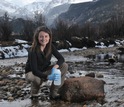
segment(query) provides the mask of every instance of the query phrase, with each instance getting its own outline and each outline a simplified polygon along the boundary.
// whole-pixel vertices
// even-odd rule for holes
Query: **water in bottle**
[[[55,74],[59,75],[58,76],[58,79],[56,80],[54,80],[54,85],[61,85],[61,72],[58,68],[55,72]]]

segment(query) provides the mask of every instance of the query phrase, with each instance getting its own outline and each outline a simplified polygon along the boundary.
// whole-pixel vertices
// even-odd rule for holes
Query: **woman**
[[[33,43],[28,55],[28,59],[26,65],[25,72],[26,70],[26,79],[31,82],[31,97],[37,97],[39,89],[40,89],[40,85],[45,81],[49,80],[53,80],[57,78],[58,77],[54,77],[53,74],[56,69],[60,69],[61,73],[61,85],[59,86],[55,86],[52,81],[52,84],[50,90],[50,96],[51,98],[55,98],[59,97],[58,91],[61,86],[63,85],[65,77],[68,67],[68,66],[65,62],[64,58],[63,57],[52,44],[52,34],[50,30],[45,26],[42,26],[37,28],[34,34]],[[50,61],[53,54],[56,57],[57,61],[55,65],[51,65],[51,63]]]

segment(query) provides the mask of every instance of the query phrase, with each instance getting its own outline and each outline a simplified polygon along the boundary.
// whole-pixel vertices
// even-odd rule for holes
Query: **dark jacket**
[[[33,51],[29,51],[28,57],[25,69],[25,73],[29,73],[27,72],[32,71],[32,73],[36,76],[40,77],[41,78],[45,78],[48,76],[43,73],[43,71],[44,73],[49,66],[50,66],[51,62],[50,62],[53,54],[57,59],[57,63],[60,67],[62,63],[63,65],[64,60],[63,56],[59,53],[57,49],[52,45],[52,51],[48,58],[45,57],[44,53],[40,51],[40,52]]]

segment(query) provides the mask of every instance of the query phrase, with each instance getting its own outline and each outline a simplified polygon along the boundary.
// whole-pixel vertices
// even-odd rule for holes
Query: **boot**
[[[50,96],[51,99],[59,99],[60,98],[60,94],[58,93],[58,89],[55,89],[51,91]]]
[[[35,99],[39,97],[38,93],[39,91],[40,86],[39,86],[36,84],[32,82],[31,85],[31,99]]]

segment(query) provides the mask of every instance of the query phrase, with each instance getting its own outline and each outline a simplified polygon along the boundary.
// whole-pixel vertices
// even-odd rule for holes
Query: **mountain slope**
[[[33,3],[26,5],[17,9],[13,14],[18,18],[21,18],[19,17],[24,18],[32,18],[30,19],[34,18],[35,12],[36,14],[39,13],[39,14],[44,12],[44,8],[49,4],[45,2],[33,2]]]
[[[1,1],[0,2],[0,16],[2,16],[6,11],[7,13],[9,9],[9,13],[13,13],[18,7],[19,6],[16,6],[11,3],[4,0],[3,0]]]
[[[83,0],[55,0],[47,1],[35,0],[35,2],[33,2],[27,5],[23,6],[22,7],[20,3],[20,7],[16,6],[15,6],[11,3],[13,3],[13,1],[9,2],[7,2],[4,0],[2,0],[0,6],[0,13],[2,17],[3,15],[6,11],[8,12],[10,16],[17,18],[32,19],[34,18],[35,14],[39,14],[37,13],[41,14],[40,13],[44,15],[48,21],[49,25],[50,24],[54,21],[54,19],[58,17],[58,15],[62,13],[67,11],[70,5],[71,4],[80,3],[78,2],[83,2]]]
[[[50,10],[49,11],[45,16],[48,20],[48,25],[51,25],[53,23],[54,19],[55,19],[62,13],[66,12],[68,9],[70,5],[71,4],[63,4],[58,6],[57,6],[53,8]]]
[[[67,20],[75,22],[80,25],[88,21],[89,22],[97,23],[109,21],[108,20],[111,18],[116,15],[119,15],[123,13],[124,7],[124,1],[122,0],[99,0],[95,2],[89,2],[76,4],[72,4],[67,12],[63,13],[58,17],[62,19],[63,20]]]

